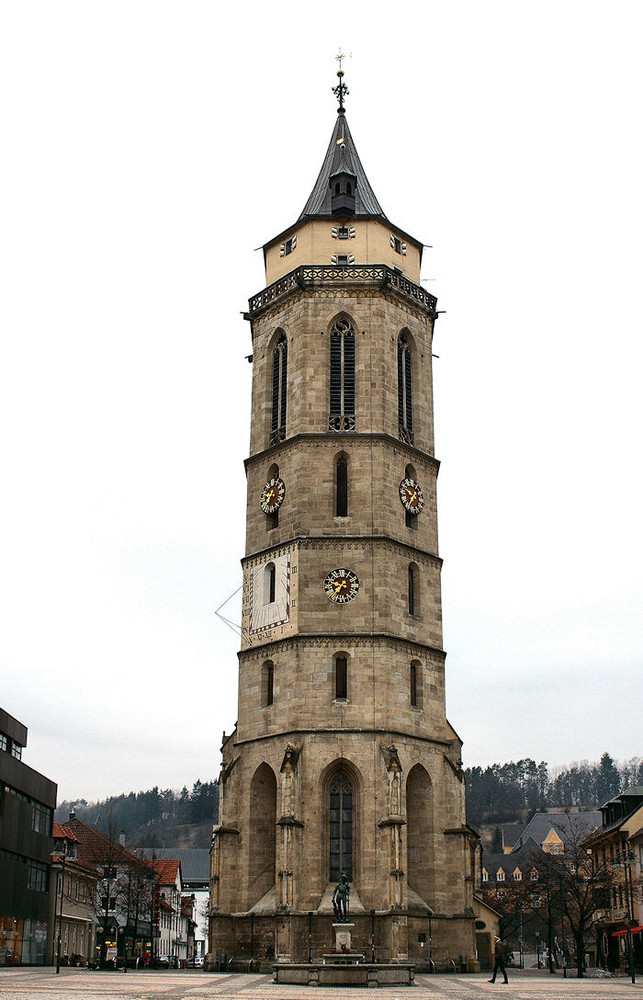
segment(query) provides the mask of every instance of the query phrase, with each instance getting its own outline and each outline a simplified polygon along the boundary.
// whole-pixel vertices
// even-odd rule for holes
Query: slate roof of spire
[[[345,170],[355,175],[357,179],[355,203],[355,216],[378,216],[386,218],[382,209],[372,189],[360,160],[344,113],[339,111],[336,122],[320,173],[298,221],[311,216],[331,216],[331,193],[330,178],[339,171]]]

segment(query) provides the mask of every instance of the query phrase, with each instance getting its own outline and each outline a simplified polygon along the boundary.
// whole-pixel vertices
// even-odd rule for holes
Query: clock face
[[[285,483],[281,478],[277,477],[267,482],[262,491],[260,499],[260,505],[262,510],[267,514],[275,513],[281,505],[285,496]]]
[[[421,490],[418,484],[412,479],[406,478],[400,483],[399,490],[400,500],[407,511],[411,514],[415,515],[420,513],[424,506],[424,498]]]
[[[355,573],[349,570],[340,568],[334,570],[327,575],[324,581],[324,590],[328,599],[336,603],[347,603],[357,596],[359,589],[359,580]]]

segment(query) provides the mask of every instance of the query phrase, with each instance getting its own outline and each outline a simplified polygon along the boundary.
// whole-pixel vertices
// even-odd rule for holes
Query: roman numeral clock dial
[[[260,506],[264,513],[269,514],[275,513],[280,507],[283,502],[285,495],[285,484],[282,478],[276,477],[266,483],[261,493],[260,500]]]
[[[347,603],[354,599],[357,595],[359,590],[359,580],[356,574],[350,570],[341,568],[334,570],[327,575],[323,584],[325,593],[329,600],[340,604]]]
[[[400,499],[404,507],[409,514],[416,515],[422,512],[424,505],[424,497],[421,488],[413,479],[406,478],[400,483],[399,490]]]

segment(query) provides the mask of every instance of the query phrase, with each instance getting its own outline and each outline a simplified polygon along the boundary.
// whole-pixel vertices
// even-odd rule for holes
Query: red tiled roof
[[[175,885],[181,862],[177,859],[152,859],[147,862],[155,871],[159,877],[159,885]]]
[[[54,822],[52,835],[54,839],[66,839],[74,842],[78,842],[78,839],[72,830],[67,827],[66,825]]]
[[[139,869],[149,869],[149,863],[141,859],[118,843],[99,831],[87,825],[73,816],[68,822],[61,826],[66,830],[71,831],[78,845],[77,850],[78,860],[86,864],[93,865],[111,866],[122,865]]]

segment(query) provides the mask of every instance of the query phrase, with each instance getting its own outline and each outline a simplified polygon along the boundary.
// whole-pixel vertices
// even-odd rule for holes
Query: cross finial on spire
[[[332,89],[337,98],[339,103],[338,114],[344,114],[344,97],[350,92],[343,81],[344,73],[342,66],[342,62],[346,57],[340,49],[336,57],[339,67],[337,74],[339,81],[338,85]]]

